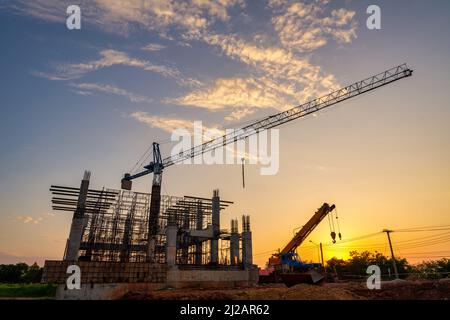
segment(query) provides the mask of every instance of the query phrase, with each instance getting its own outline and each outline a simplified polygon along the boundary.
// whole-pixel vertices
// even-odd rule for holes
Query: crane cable
[[[342,240],[341,229],[340,231],[340,226],[338,218],[338,215],[337,208],[335,208],[335,214],[336,222],[338,230],[338,234],[339,240]]]
[[[326,216],[328,216],[328,220],[330,229],[330,235],[332,239],[333,244],[334,243],[336,242],[335,237],[336,235],[334,222],[333,217],[333,211],[332,211]]]
[[[152,153],[152,146],[151,144],[141,156],[135,164],[129,171],[131,174],[139,165],[139,164],[143,163]],[[147,154],[148,152],[148,156]],[[145,156],[145,160],[144,158]]]

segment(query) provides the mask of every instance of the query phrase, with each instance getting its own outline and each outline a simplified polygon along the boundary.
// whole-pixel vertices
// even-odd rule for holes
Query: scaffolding
[[[78,254],[78,260],[83,261],[126,262],[146,262],[147,256],[151,194],[104,188],[100,190],[88,189],[83,206],[83,229]],[[213,199],[188,196],[178,197],[174,196],[162,195],[160,210],[157,223],[155,242],[154,263],[166,263],[166,237],[165,230],[169,222],[175,224],[177,228],[176,263],[180,265],[205,265],[210,263],[210,238],[201,236],[192,236],[192,229],[201,232],[212,226]],[[51,186],[52,198],[52,209],[61,211],[76,212],[79,205],[80,188],[57,186]],[[225,249],[229,246],[224,243],[221,248],[220,264],[226,264],[229,260]],[[223,210],[234,202],[220,200],[219,210]],[[220,237],[226,240],[227,230],[220,230]]]

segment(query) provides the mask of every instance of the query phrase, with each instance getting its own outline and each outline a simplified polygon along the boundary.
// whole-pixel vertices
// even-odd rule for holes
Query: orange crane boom
[[[335,204],[331,205],[324,203],[321,208],[319,208],[310,220],[297,232],[293,238],[280,252],[280,254],[288,253],[290,252],[294,252],[297,247],[300,246],[307,237],[316,227],[323,219],[325,216],[335,209]],[[333,232],[332,234],[333,239],[334,241]]]

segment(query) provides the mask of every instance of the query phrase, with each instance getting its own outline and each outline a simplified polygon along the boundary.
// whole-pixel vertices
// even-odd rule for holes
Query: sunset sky
[[[217,128],[237,128],[254,120],[286,109],[338,88],[405,62],[415,71],[413,76],[280,128],[280,170],[276,176],[260,176],[258,165],[246,165],[246,188],[242,190],[241,169],[238,165],[188,165],[169,167],[163,175],[163,194],[212,197],[212,190],[218,188],[223,199],[236,202],[221,217],[222,227],[228,227],[230,219],[251,214],[254,260],[262,267],[273,250],[283,247],[293,234],[293,229],[303,225],[324,202],[336,204],[344,240],[391,229],[450,225],[450,37],[450,2],[406,0],[388,1],[291,1],[199,0],[179,1],[157,0],[144,2],[109,0],[77,1],[82,11],[82,30],[67,30],[66,25],[66,8],[72,1],[29,0],[0,0],[0,108],[0,263],[62,258],[71,219],[71,213],[51,211],[50,184],[78,186],[84,170],[92,170],[91,187],[120,188],[120,179],[136,162],[153,141],[168,141],[173,127],[191,126],[194,120],[202,120],[205,126]],[[400,232],[392,234],[393,244],[399,244],[397,254],[413,262],[450,255],[450,231]],[[348,257],[348,251],[363,248],[389,253],[385,233],[359,240],[324,246],[325,258]],[[329,226],[324,219],[299,251],[304,259],[317,260],[317,248],[308,241],[330,243]],[[372,4],[380,5],[382,30],[370,30],[366,27],[367,7]],[[134,182],[134,191],[150,192],[151,175]],[[171,144],[161,144],[163,155],[169,156]]]

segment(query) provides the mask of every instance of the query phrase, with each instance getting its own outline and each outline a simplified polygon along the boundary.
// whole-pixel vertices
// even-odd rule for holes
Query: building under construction
[[[159,214],[155,217],[151,217],[151,194],[120,190],[105,189],[97,190],[89,189],[90,173],[85,172],[80,188],[57,186],[51,186],[53,210],[72,212],[73,217],[69,236],[62,261],[46,261],[44,272],[43,281],[65,284],[68,276],[66,272],[69,265],[76,264],[81,268],[81,283],[151,283],[174,287],[199,286],[221,286],[250,285],[257,282],[257,271],[252,262],[252,242],[249,216],[242,216],[242,233],[238,232],[238,219],[231,220],[231,230],[220,229],[220,214],[234,202],[219,199],[219,190],[214,190],[212,199],[189,196],[180,197],[164,195],[160,195]]]
[[[144,165],[136,172],[125,173],[121,181],[121,188],[128,191],[89,189],[89,173],[86,173],[80,188],[52,187],[54,209],[74,212],[72,223],[63,261],[46,262],[43,280],[64,283],[66,278],[65,269],[68,264],[78,263],[83,269],[82,282],[154,282],[179,287],[201,283],[201,285],[238,283],[251,284],[256,282],[257,274],[252,262],[250,221],[248,217],[243,217],[243,229],[239,235],[237,221],[233,220],[230,232],[220,229],[220,214],[231,202],[221,201],[217,189],[211,199],[192,197],[173,197],[161,195],[162,171],[172,166],[234,144],[258,133],[310,115],[350,99],[412,76],[413,72],[405,63],[341,88],[330,93],[276,114],[268,116],[235,130],[164,158],[161,155],[158,142],[154,142],[137,164]],[[150,174],[154,175],[151,194],[131,192],[133,180]],[[153,161],[145,162],[152,153]],[[243,170],[243,188],[245,186]]]

